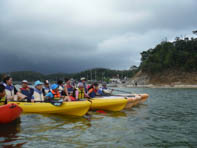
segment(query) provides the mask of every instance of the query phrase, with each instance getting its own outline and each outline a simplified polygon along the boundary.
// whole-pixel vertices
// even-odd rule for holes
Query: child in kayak
[[[59,91],[61,93],[64,89],[64,84],[62,80],[58,80],[57,82]]]
[[[41,81],[37,80],[34,84],[35,88],[34,87],[33,99],[31,100],[32,102],[36,101],[43,102],[45,101],[44,96],[42,91],[43,83]]]
[[[83,83],[79,83],[78,86],[78,87],[75,92],[75,99],[78,100],[86,98],[88,98],[90,97],[86,94],[85,89]]]
[[[46,96],[46,98],[49,102],[53,100],[59,100],[63,99],[64,101],[68,101],[67,100],[63,95],[62,97],[59,91],[58,86],[57,84],[52,84],[51,86],[51,90],[49,92]]]
[[[5,86],[2,84],[0,84],[0,106],[3,105],[7,104],[6,94],[5,90]]]
[[[87,78],[83,77],[80,79],[84,87],[86,94],[88,91],[86,84],[86,79]]]
[[[99,92],[98,94],[99,87],[98,83],[95,83],[91,86],[90,87],[87,94],[89,94],[87,95],[91,97],[89,98],[93,98],[97,96],[100,96]]]
[[[45,80],[44,82],[44,86],[42,90],[44,95],[45,97],[46,95],[46,93],[47,95],[50,90],[50,85],[48,80]]]

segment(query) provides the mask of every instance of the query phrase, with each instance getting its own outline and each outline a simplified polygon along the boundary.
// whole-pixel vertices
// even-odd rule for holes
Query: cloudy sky
[[[32,70],[45,73],[66,72],[76,72],[87,69],[98,67],[102,67],[114,69],[127,69],[132,65],[139,65],[140,61],[140,53],[143,51],[153,47],[166,38],[171,41],[177,36],[192,36],[192,31],[197,29],[197,21],[196,17],[197,11],[197,0],[118,0],[29,0],[0,0],[0,72],[27,70]]]

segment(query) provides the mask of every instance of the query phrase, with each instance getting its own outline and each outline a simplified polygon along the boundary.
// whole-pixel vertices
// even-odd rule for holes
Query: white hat
[[[28,81],[27,80],[23,80],[22,83],[28,83]]]
[[[83,77],[79,80],[83,81],[81,80],[87,80],[85,79],[87,78]]]

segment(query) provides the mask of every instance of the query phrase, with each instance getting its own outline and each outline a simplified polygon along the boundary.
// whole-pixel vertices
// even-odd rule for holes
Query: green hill
[[[38,72],[28,71],[20,71],[7,73],[1,74],[0,73],[1,79],[4,74],[7,74],[11,76],[12,76],[14,81],[21,81],[25,79],[29,81],[42,80],[42,81],[47,79],[48,80],[53,81],[60,80],[58,79],[62,80],[66,77],[70,78],[74,78],[76,80],[80,80],[81,77],[85,77],[90,80],[102,81],[107,81],[111,78],[115,77],[117,78],[118,76],[121,80],[122,79],[125,77],[132,77],[136,72],[136,70],[114,70],[102,68],[96,68],[94,69],[87,70],[77,73],[69,74],[65,73],[61,73],[47,74],[46,75]]]
[[[154,48],[147,51],[142,52],[141,55],[141,61],[140,68],[143,72],[152,73],[156,73],[168,70],[173,70],[175,69],[181,71],[188,72],[192,72],[197,71],[197,39],[191,38],[192,39],[187,38],[181,39],[177,37],[175,41],[173,42],[167,42],[169,41],[162,42]]]

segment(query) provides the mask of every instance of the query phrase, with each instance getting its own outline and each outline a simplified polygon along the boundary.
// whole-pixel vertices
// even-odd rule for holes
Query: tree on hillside
[[[192,39],[190,40],[189,38],[181,39],[178,37],[175,38],[177,39],[173,42],[162,42],[159,44],[154,48],[147,51],[143,51],[141,54],[141,60],[140,69],[143,71],[151,73],[162,72],[163,70],[170,69],[178,69],[180,70],[189,72],[190,71],[197,71],[197,41],[196,39]],[[197,34],[197,30],[195,33]]]

